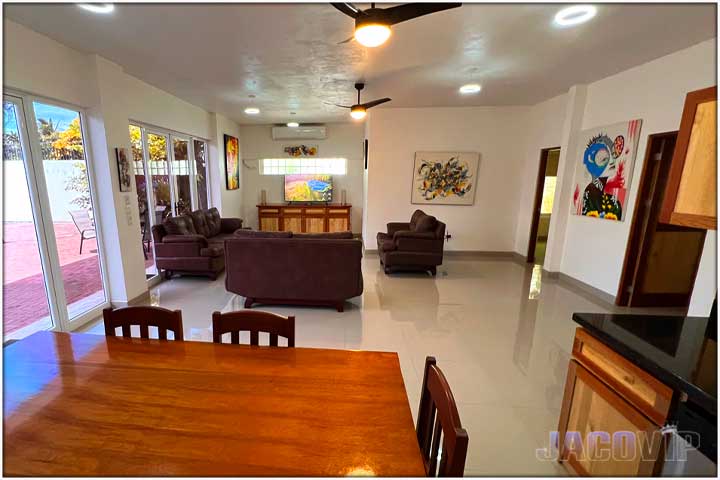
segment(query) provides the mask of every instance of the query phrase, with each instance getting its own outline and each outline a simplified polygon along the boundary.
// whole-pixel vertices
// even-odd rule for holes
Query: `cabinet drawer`
[[[259,212],[261,214],[277,214],[279,213],[279,209],[274,208],[271,208],[267,209],[260,209]]]
[[[319,208],[308,208],[304,210],[306,214],[320,215],[324,215],[325,213],[325,209]]]
[[[672,389],[665,385],[643,370],[639,368],[590,335],[585,329],[577,328],[573,349],[573,355],[581,364],[611,387],[622,396],[658,425],[664,425],[667,418],[673,393]]]
[[[283,215],[294,214],[301,214],[302,212],[302,210],[298,208],[287,208],[283,209]]]

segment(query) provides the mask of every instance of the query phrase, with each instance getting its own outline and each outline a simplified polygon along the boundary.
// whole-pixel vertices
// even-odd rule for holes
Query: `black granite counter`
[[[573,320],[606,345],[674,390],[687,395],[688,401],[698,406],[713,417],[717,416],[717,325],[706,317],[663,316],[646,315],[574,313]]]

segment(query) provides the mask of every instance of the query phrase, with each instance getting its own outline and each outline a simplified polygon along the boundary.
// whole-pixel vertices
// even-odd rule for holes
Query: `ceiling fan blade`
[[[366,109],[391,101],[391,99],[386,97],[386,98],[379,99],[361,104],[361,106],[365,108]]]
[[[332,3],[330,4],[338,10],[354,19],[361,15],[362,11],[351,3],[344,2],[346,3]]]
[[[395,24],[430,14],[459,7],[463,4],[461,3],[410,3],[389,8],[384,10],[384,13],[391,24]]]
[[[330,105],[342,108],[347,108],[349,109],[353,107],[351,106],[349,106],[337,104],[331,102],[327,102],[323,101],[324,104],[329,105]]]
[[[337,43],[339,45],[348,43],[354,40],[354,36],[352,36],[348,38],[347,39]]]

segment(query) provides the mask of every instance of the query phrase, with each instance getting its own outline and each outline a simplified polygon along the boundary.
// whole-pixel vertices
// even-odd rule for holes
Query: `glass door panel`
[[[151,231],[151,212],[148,207],[149,201],[147,186],[148,185],[145,164],[145,151],[143,137],[143,129],[135,125],[130,125],[129,130],[133,163],[133,167],[138,203],[141,232],[141,245],[145,261],[146,278],[151,278],[158,274],[154,259],[154,249]]]
[[[207,170],[206,146],[205,142],[197,139],[193,139],[193,144],[195,165],[197,200],[197,209],[208,209],[208,204]]]
[[[171,186],[169,179],[168,137],[164,135],[152,133],[147,133],[148,157],[148,163],[152,184],[152,204],[151,215],[153,215],[153,224],[159,224],[173,213],[171,199],[172,197]]]
[[[19,98],[17,101],[6,98],[3,102],[3,284],[3,323],[5,337],[20,338],[36,330],[48,329],[54,326],[49,304],[46,278],[41,257],[38,240],[39,228],[34,214],[29,185],[29,180],[32,174],[27,155],[28,149],[23,119],[23,111]]]
[[[188,140],[173,137],[173,153],[172,172],[174,184],[173,184],[175,195],[175,207],[176,215],[182,215],[192,212],[191,170],[190,172],[189,151],[188,153],[189,144]]]
[[[52,220],[68,315],[71,320],[106,302],[96,231],[80,115],[78,111],[35,101],[32,105],[36,123],[36,133],[40,148],[42,169],[44,173],[44,188],[49,198],[50,211],[46,212]]]

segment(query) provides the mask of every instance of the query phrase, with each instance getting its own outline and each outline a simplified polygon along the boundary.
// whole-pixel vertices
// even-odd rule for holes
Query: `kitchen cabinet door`
[[[585,476],[651,476],[659,471],[664,439],[658,427],[596,377],[575,361],[570,360],[559,430],[560,461],[573,473]]]

